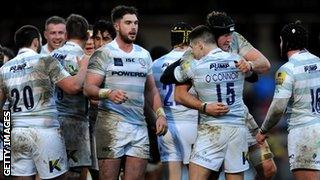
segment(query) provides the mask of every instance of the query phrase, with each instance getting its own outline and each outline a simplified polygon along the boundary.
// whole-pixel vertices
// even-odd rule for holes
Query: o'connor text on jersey
[[[205,81],[208,83],[212,82],[211,81],[215,82],[220,81],[231,81],[239,78],[239,76],[238,72],[219,72],[221,73],[217,73],[208,75],[205,76]]]

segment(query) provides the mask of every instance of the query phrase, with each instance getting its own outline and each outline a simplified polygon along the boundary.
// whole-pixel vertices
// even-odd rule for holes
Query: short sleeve
[[[235,48],[239,49],[237,51],[239,55],[244,56],[252,49],[254,48],[242,35],[236,32],[234,32],[234,38],[235,38],[233,43],[235,43],[237,47]]]
[[[152,59],[149,53],[148,52],[147,62],[148,66],[147,67],[147,75],[151,75],[153,73],[152,70],[152,66],[153,64]]]
[[[181,62],[180,66],[176,67],[174,73],[176,79],[180,82],[184,82],[189,80],[193,78],[194,74],[193,72],[193,68],[195,65],[195,59],[194,61],[193,56],[191,52],[192,51],[187,51],[183,56],[181,60]]]
[[[97,74],[104,76],[105,76],[106,72],[106,68],[107,64],[106,62],[110,61],[111,58],[110,57],[106,52],[99,50],[97,51],[95,51],[93,55],[90,57],[88,67],[88,73],[92,73]]]
[[[287,66],[283,66],[276,72],[275,77],[276,86],[275,89],[274,98],[290,98],[292,94],[294,81],[293,73],[291,69]]]
[[[55,84],[61,80],[69,76],[71,75],[63,68],[63,67],[58,60],[50,56],[48,56],[40,59],[40,64],[39,62],[38,70],[45,73],[47,72],[52,82]]]

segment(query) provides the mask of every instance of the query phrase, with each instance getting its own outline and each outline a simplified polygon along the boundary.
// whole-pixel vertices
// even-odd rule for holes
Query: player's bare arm
[[[125,91],[120,90],[116,89],[106,89],[100,88],[101,84],[103,83],[104,77],[103,75],[96,73],[88,72],[84,81],[84,87],[83,91],[85,95],[94,100],[109,99],[115,103],[120,104],[125,102],[128,98]],[[95,61],[94,63],[89,66],[97,66],[102,59],[107,58],[105,54],[106,53],[100,52],[102,51],[97,51],[91,56],[90,61]],[[100,65],[103,67],[101,64]]]
[[[152,107],[152,108],[156,113],[157,118],[156,123],[156,134],[159,135],[164,135],[167,131],[167,125],[166,116],[162,107],[162,104],[158,90],[156,87],[154,79],[155,78],[151,75],[147,75],[146,84],[145,94],[146,100]]]
[[[256,140],[259,142],[257,143],[263,144],[263,143],[267,136],[266,137],[266,133],[278,123],[282,116],[287,106],[289,99],[290,98],[276,98],[278,99],[273,99],[273,100],[268,111],[265,119],[261,127],[261,131],[256,135]]]
[[[259,73],[267,73],[269,70],[271,66],[270,63],[266,57],[258,50],[254,48],[247,53],[243,56],[245,59],[251,63],[250,65],[252,69],[252,71]]]
[[[68,77],[63,79],[57,83],[57,86],[61,88],[64,91],[69,94],[75,94],[83,90],[83,85],[87,70],[88,63],[89,59],[89,56],[85,56],[87,55],[83,56],[81,60],[78,60],[78,63],[80,67],[79,70],[77,74],[73,76],[68,76]]]
[[[199,110],[204,113],[208,114],[212,116],[219,116],[224,114],[228,112],[229,110],[229,108],[225,105],[222,103],[216,102],[218,103],[206,103],[201,101],[197,98],[188,92],[191,87],[191,84],[189,83],[184,83],[186,84],[182,84],[176,85],[175,90],[174,96],[176,101],[181,104],[189,108]]]
[[[241,58],[240,60],[236,61],[235,60],[235,65],[241,72],[245,73],[249,72],[253,70],[252,67],[252,63],[250,63],[250,62],[246,60]]]

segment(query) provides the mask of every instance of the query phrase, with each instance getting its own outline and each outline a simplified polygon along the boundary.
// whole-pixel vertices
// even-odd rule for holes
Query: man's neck
[[[78,44],[83,50],[85,46],[85,42],[83,40],[75,39],[70,39],[67,41],[72,42]]]
[[[294,54],[300,51],[301,50],[291,50],[287,52],[287,55],[289,59],[293,54]]]
[[[133,43],[127,43],[122,40],[118,35],[116,38],[117,45],[118,43],[119,48],[125,52],[130,53],[132,51],[133,47]]]
[[[48,43],[47,45],[47,49],[50,54],[54,49],[50,46],[49,45]]]
[[[207,44],[209,45],[205,46],[204,52],[204,56],[203,57],[208,55],[210,51],[214,50],[214,49],[218,48],[216,44]]]
[[[37,50],[37,48],[33,46],[28,46],[30,47],[23,47],[19,49],[20,54],[22,50],[23,52],[27,51],[27,49],[31,50],[37,53],[38,53]],[[23,51],[23,49],[24,49],[24,50]]]

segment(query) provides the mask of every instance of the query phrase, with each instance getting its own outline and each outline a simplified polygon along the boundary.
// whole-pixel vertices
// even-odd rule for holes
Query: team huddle
[[[19,51],[15,57],[4,60],[6,54],[1,52],[2,66],[0,70],[0,98],[2,113],[10,110],[12,119],[11,142],[11,174],[14,178],[69,179],[74,173],[79,174],[79,179],[84,179],[89,168],[93,179],[118,179],[120,174],[121,179],[145,179],[148,161],[151,157],[149,127],[157,136],[158,149],[162,166],[161,178],[171,180],[186,179],[195,180],[218,179],[221,172],[225,172],[225,179],[234,180],[248,179],[243,174],[251,165],[257,171],[256,179],[272,179],[277,172],[277,168],[267,141],[268,133],[282,118],[288,120],[288,152],[290,169],[296,179],[320,179],[320,121],[318,97],[320,86],[320,59],[307,51],[307,32],[300,22],[290,23],[284,26],[281,32],[281,57],[288,60],[275,74],[276,86],[273,100],[263,123],[260,128],[243,101],[243,92],[245,80],[254,84],[259,78],[259,74],[267,73],[271,66],[269,60],[240,34],[235,31],[235,24],[232,18],[223,12],[214,11],[207,15],[206,25],[200,25],[194,28],[184,22],[178,22],[171,28],[171,52],[153,61],[149,52],[135,43],[139,22],[137,8],[122,5],[114,8],[111,13],[111,22],[99,21],[94,26],[92,32],[86,19],[80,15],[72,14],[65,20],[57,16],[50,17],[46,22],[44,36],[48,42],[43,47],[41,34],[36,26],[24,25],[15,32],[14,41]]]

